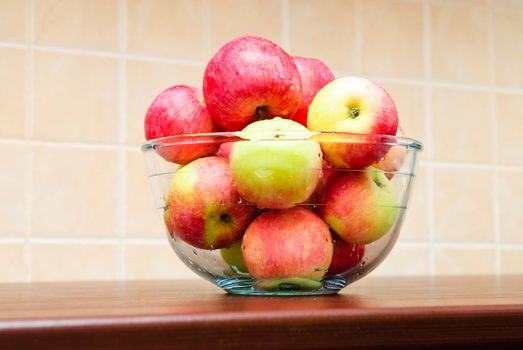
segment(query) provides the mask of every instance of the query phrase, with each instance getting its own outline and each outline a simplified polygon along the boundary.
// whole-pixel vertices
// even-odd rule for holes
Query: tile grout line
[[[213,54],[212,49],[211,34],[212,36],[211,23],[211,18],[210,1],[212,1],[213,0],[208,0],[204,2],[204,4],[203,9],[202,9],[204,21],[204,31],[205,39],[204,37],[205,46],[204,44],[205,57],[209,57]],[[202,62],[203,65],[206,62]]]
[[[491,187],[492,185],[492,199],[493,221],[495,256],[495,269],[496,275],[500,275],[502,271],[500,241],[501,243],[500,231],[499,178],[499,170],[497,167],[498,162],[497,155],[498,152],[497,147],[497,123],[495,83],[495,77],[496,73],[495,64],[495,45],[493,7],[492,0],[488,0],[488,21],[487,25],[488,31],[488,44],[489,66],[489,84],[491,88],[489,95],[491,126],[491,160],[494,165]]]
[[[355,17],[353,23],[353,28],[355,35],[355,41],[354,45],[356,53],[356,63],[355,61],[356,68],[356,72],[362,74],[363,70],[363,62],[362,58],[363,46],[363,28],[361,20],[362,14],[361,2],[357,0],[354,4],[354,13]],[[348,74],[350,76],[354,74]],[[349,54],[350,57],[350,51]]]
[[[282,41],[284,49],[288,52],[291,52],[290,31],[290,21],[289,4],[288,0],[281,0],[282,2]]]
[[[201,66],[206,62],[196,60],[172,58],[163,56],[157,56],[145,53],[127,53],[80,48],[55,46],[43,44],[32,44],[33,48],[40,51],[100,57],[114,58],[117,59],[123,55],[128,60],[134,60],[155,63],[180,64],[180,65]],[[419,79],[394,76],[382,76],[368,75],[367,77],[374,80],[381,80],[387,82],[410,85],[437,87],[453,89],[459,89],[475,91],[490,91],[492,88],[491,84],[480,84],[452,81]],[[519,95],[523,95],[523,88],[516,86],[512,86],[494,85],[494,90],[499,93]],[[0,47],[5,48],[12,48],[23,49],[29,46],[27,43],[13,42],[4,42],[0,41]],[[339,72],[345,75],[352,75],[355,73],[342,71]],[[360,45],[361,38],[356,38],[356,45]],[[206,43],[209,47],[211,43]]]
[[[26,70],[26,93],[25,102],[26,108],[25,129],[26,139],[24,144],[28,146],[27,172],[26,177],[27,184],[26,191],[26,205],[27,215],[26,220],[25,251],[25,262],[27,270],[27,281],[32,282],[32,266],[33,258],[32,239],[33,231],[32,218],[33,214],[32,211],[34,198],[33,193],[33,173],[35,156],[34,155],[35,150],[33,145],[26,140],[32,140],[34,133],[35,115],[34,111],[35,59],[34,48],[33,48],[35,37],[35,0],[26,0],[28,5],[26,15],[27,22],[26,27],[27,32],[26,37],[28,42],[27,49],[27,60],[28,66]]]
[[[433,142],[432,135],[432,100],[431,71],[431,55],[430,10],[429,1],[425,0],[423,8],[423,29],[424,45],[423,49],[424,53],[424,79],[427,84],[424,88],[425,112],[425,136],[427,139],[426,149],[428,153],[427,159],[432,159]],[[429,254],[428,258],[429,262],[429,275],[435,275],[436,271],[436,254],[434,245],[435,241],[435,216],[434,211],[435,207],[434,200],[434,178],[432,162],[427,163],[427,206],[428,232]]]
[[[127,27],[127,13],[126,0],[118,0],[118,54],[117,58],[118,62],[117,91],[118,96],[117,115],[117,124],[118,128],[117,137],[117,145],[124,145],[126,140],[126,132],[127,128],[126,117],[126,60],[124,55],[127,43],[127,37],[126,33]],[[116,249],[117,253],[117,270],[116,268],[117,279],[121,280],[125,279],[125,245],[126,215],[126,188],[127,178],[126,169],[127,161],[125,149],[120,148],[117,150],[116,209],[117,216],[116,227],[117,245]]]
[[[122,56],[129,60],[136,60],[154,63],[163,63],[196,66],[200,66],[204,63],[202,61],[186,59],[179,59],[161,56],[156,56],[147,54],[106,51],[93,49],[69,47],[64,47],[42,44],[32,44],[32,46],[35,50],[52,53],[61,53],[75,55],[94,57],[109,58],[117,59]],[[28,48],[29,44],[22,43],[0,42],[0,48],[14,48],[21,49]]]

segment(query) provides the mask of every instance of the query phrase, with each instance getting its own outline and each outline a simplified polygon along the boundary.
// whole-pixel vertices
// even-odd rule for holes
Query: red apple
[[[177,237],[195,247],[206,249],[216,249],[226,247],[239,239],[252,218],[256,209],[253,205],[241,204],[242,200],[235,187],[228,164],[227,159],[220,157],[212,156],[198,159],[183,167],[174,174],[166,201],[167,208],[164,217],[168,228],[171,227],[171,237]]]
[[[215,123],[224,129],[230,131],[241,130],[251,122],[261,119],[269,119],[275,116],[290,118],[298,109],[302,93],[301,79],[297,68],[292,58],[280,47],[267,39],[250,35],[245,35],[237,38],[224,45],[210,60],[205,70],[203,82],[203,92],[207,107]]]
[[[161,92],[155,99],[147,110],[144,123],[145,135],[146,140],[155,139],[170,136],[198,133],[216,132],[216,128],[204,103],[201,89],[196,88],[184,85],[175,85]],[[180,164],[186,164],[193,160],[203,156],[211,155],[215,152],[216,146],[210,143],[204,144],[188,144],[176,146],[172,145],[157,148],[157,152],[168,161]]]
[[[224,142],[220,144],[216,153],[216,156],[225,157],[223,158],[229,159],[231,148],[234,142]]]
[[[334,274],[341,274],[351,269],[356,266],[361,262],[365,252],[365,246],[346,242],[339,238],[337,235],[333,234],[332,236],[334,245],[333,256],[328,272],[329,275]]]
[[[318,280],[326,273],[332,259],[333,245],[332,240],[328,226],[314,213],[302,207],[295,207],[288,209],[267,211],[259,215],[248,227],[243,237],[242,252],[246,267],[253,277],[260,279],[303,278]]]
[[[373,165],[373,167],[384,171],[386,176],[390,180],[394,175],[394,173],[400,170],[402,166],[405,159],[406,153],[406,149],[404,146],[396,145],[391,147],[383,159],[382,159],[377,163]],[[402,128],[398,126],[397,136],[406,136]]]
[[[357,244],[366,244],[376,241],[388,232],[395,222],[399,212],[396,196],[387,178],[381,171],[370,168],[368,170],[356,171],[336,171],[331,174],[321,189],[319,201],[319,208],[320,214],[327,224],[346,242]]]
[[[367,79],[354,77],[345,77],[333,81],[324,86],[316,95],[309,107],[307,123],[308,128],[313,131],[329,131],[365,134],[373,134],[396,135],[398,124],[397,110],[391,97],[381,86]],[[390,146],[383,143],[379,137],[375,136],[367,137],[363,135],[322,135],[323,142],[321,144],[325,159],[337,167],[360,169],[371,165],[379,161],[387,152]]]
[[[300,105],[297,111],[292,118],[292,120],[296,121],[307,127],[307,117],[310,104],[317,93],[324,86],[336,78],[328,66],[320,60],[315,58],[309,58],[294,56],[293,58],[301,77],[302,83],[302,97]]]

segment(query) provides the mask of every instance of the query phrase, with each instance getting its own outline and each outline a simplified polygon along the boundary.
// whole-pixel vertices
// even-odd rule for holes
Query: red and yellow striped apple
[[[243,232],[252,219],[256,207],[248,204],[244,205],[239,204],[242,200],[235,187],[226,158],[212,156],[198,159],[186,165],[176,172],[172,180],[166,202],[167,207],[164,216],[167,227],[171,229],[171,237],[177,237],[195,247],[206,249],[216,249],[226,247],[241,238]]]
[[[307,118],[309,106],[318,91],[331,81],[332,81],[336,78],[328,66],[321,60],[314,58],[310,58],[295,56],[293,58],[301,77],[302,85],[302,96],[299,108],[291,119],[307,127]]]
[[[381,86],[367,79],[355,77],[346,77],[337,79],[327,84],[317,93],[309,107],[307,126],[311,131],[329,131],[368,134],[374,134],[395,135],[398,127],[398,121],[397,110],[391,97]],[[381,139],[374,137],[366,138],[362,136],[354,137],[352,141],[349,135],[345,136],[333,135],[330,139],[327,135],[321,144],[325,159],[335,166],[340,167],[359,169],[369,166],[379,161],[387,152],[390,146],[382,143],[378,144]],[[357,141],[370,142],[365,144]],[[342,142],[347,140],[353,142]]]
[[[260,119],[269,119],[275,116],[290,118],[298,109],[302,94],[302,84],[298,70],[291,56],[275,43],[260,37],[249,35],[244,35],[233,40],[224,45],[210,60],[205,71],[203,81],[203,92],[207,107],[215,123],[227,131],[234,131],[241,130],[250,123]]]
[[[161,92],[155,99],[147,110],[144,123],[145,135],[146,140],[155,139],[170,136],[199,133],[207,133],[217,131],[203,100],[203,95],[201,89],[196,88],[184,85],[175,85]],[[186,164],[195,159],[212,154],[216,151],[216,146],[210,143],[201,144],[169,145],[155,149],[161,156],[168,161],[180,164]]]
[[[395,172],[399,171],[403,165],[405,159],[406,153],[406,147],[399,145],[393,145],[389,150],[385,156],[377,163],[372,166],[385,172],[385,174],[389,180],[393,177]],[[398,126],[397,136],[406,136],[402,128]]]
[[[269,210],[259,215],[248,227],[243,238],[242,253],[246,266],[253,277],[260,279],[270,279],[303,278],[315,280],[321,279],[328,269],[332,258],[333,250],[332,238],[328,227],[322,219],[312,212],[302,207],[294,207],[289,209],[279,210]]]
[[[381,171],[370,168],[366,170],[350,171],[336,171],[330,175],[322,188],[319,197],[319,208],[320,214],[325,221],[344,241],[355,244],[367,244],[376,241],[388,232],[394,223],[399,213],[396,195],[386,176]]]
[[[336,234],[332,234],[334,246],[333,253],[333,257],[330,265],[328,271],[329,275],[337,274],[341,274],[346,272],[350,270],[356,266],[362,261],[365,251],[365,246],[347,242],[339,238]]]

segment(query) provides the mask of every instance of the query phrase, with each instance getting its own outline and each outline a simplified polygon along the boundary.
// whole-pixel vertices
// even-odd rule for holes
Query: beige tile
[[[176,255],[166,239],[164,244],[159,245],[145,244],[130,244],[126,246],[125,259],[125,263],[126,279],[196,279],[200,278],[186,266],[182,262]]]
[[[188,85],[201,88],[204,69],[204,65],[183,65],[163,63],[153,63],[133,60],[128,62],[127,67],[127,128],[126,141],[128,144],[139,145],[145,141],[143,123],[146,111],[154,99],[160,92],[169,87],[175,85]]]
[[[33,244],[32,248],[31,277],[32,281],[64,281],[87,280],[113,280],[117,278],[117,250],[115,246],[100,244],[72,244],[64,243],[62,244]]]
[[[440,6],[460,7],[477,8],[486,9],[488,5],[488,0],[430,0],[432,4]],[[497,1],[499,0],[494,0]]]
[[[491,135],[492,125],[490,113],[490,103],[489,94],[484,92],[477,92],[453,89],[434,88],[432,92],[432,121],[433,149],[432,156],[434,160],[479,163],[489,163],[492,159],[492,140]]]
[[[521,152],[523,148],[523,129],[522,125],[523,115],[523,97],[515,95],[500,95],[496,95],[496,111],[497,133],[497,157],[498,163],[510,165],[523,165],[523,156]]]
[[[165,231],[163,223],[162,214],[155,206],[147,176],[143,154],[138,152],[127,152],[127,167],[126,172],[127,176],[126,187],[126,227],[125,231],[128,236],[135,236],[161,238],[165,238]]]
[[[205,24],[203,16],[204,0],[128,0],[127,5],[127,48],[129,52],[167,56],[184,59],[200,60],[204,57],[206,43],[204,35],[205,31]]]
[[[435,238],[439,241],[466,242],[494,242],[493,217],[492,172],[483,170],[443,168],[433,168],[435,219]]]
[[[249,34],[261,36],[282,45],[283,37],[283,32],[282,3],[278,0],[256,0],[248,1],[226,0],[210,0],[210,19],[211,49],[213,54],[225,43],[240,35]]]
[[[400,124],[407,136],[418,140],[422,142],[426,142],[425,121],[425,97],[424,88],[420,86],[409,85],[382,81],[377,81],[381,86],[385,88],[392,98],[397,108]]]
[[[35,3],[35,41],[40,44],[47,44],[74,47],[91,48],[113,50],[117,49],[117,0],[92,0],[88,1],[80,0],[71,0],[67,1],[53,0],[37,0]]]
[[[362,10],[362,61],[364,74],[422,78],[424,73],[423,16],[423,2],[407,0],[373,0],[361,2]]]
[[[0,192],[2,200],[0,207],[0,236],[23,236],[27,231],[27,207],[26,203],[28,176],[28,150],[26,146],[0,144],[0,162],[3,166],[0,172]]]
[[[371,273],[374,276],[384,275],[393,276],[424,275],[429,274],[429,252],[427,247],[414,247],[410,246],[396,245],[392,250],[390,254],[379,266],[376,270]]]
[[[501,250],[501,274],[518,274],[523,275],[523,249],[508,249],[506,250]]]
[[[35,55],[35,81],[34,86],[35,110],[34,134],[36,138],[61,141],[115,143],[117,131],[117,63],[115,59],[56,53],[52,53],[37,51]]]
[[[436,275],[467,275],[490,274],[495,274],[495,267],[496,263],[495,252],[494,248],[453,248],[437,247],[435,250],[435,269]]]
[[[523,226],[523,172],[498,172],[498,198],[500,238],[502,242],[511,243],[523,243],[523,236],[521,229]]]
[[[26,59],[26,50],[22,49],[0,48],[0,80],[4,87],[0,89],[0,137],[13,137],[22,138],[24,135],[25,119],[25,103]]]
[[[24,41],[26,36],[26,23],[27,13],[26,8],[29,1],[19,0],[2,0],[0,3],[0,40],[15,41]]]
[[[431,16],[431,26],[430,30],[431,50],[432,78],[438,80],[448,80],[461,82],[480,83],[487,84],[489,80],[489,68],[488,25],[488,12],[484,4],[480,3],[476,6],[462,6],[463,4],[452,5],[451,1],[445,1],[442,6],[441,1],[433,1],[430,6]],[[470,1],[460,3],[470,4]]]
[[[2,267],[0,270],[0,283],[23,282],[28,281],[29,274],[29,270],[25,260],[25,250],[23,244],[11,243],[2,243],[0,246],[0,266]]]
[[[356,18],[354,1],[348,0],[329,0],[320,2],[312,0],[289,0],[290,44],[291,55],[313,57],[323,60],[333,70],[340,70],[353,76],[359,69],[357,65],[359,53],[356,46],[355,23]]]
[[[496,84],[505,85],[523,87],[523,2],[519,1],[512,5],[501,2],[493,11],[493,27],[495,47],[495,66]],[[506,4],[502,8],[500,4]]]
[[[418,166],[418,171],[413,184],[406,214],[399,238],[402,241],[426,241],[428,237],[429,226],[427,216],[429,204],[428,201],[428,193],[429,185],[427,175],[427,168],[422,166]]]
[[[33,177],[33,197],[31,222],[34,236],[111,236],[115,234],[116,221],[116,187],[117,177],[116,152],[90,149],[39,146],[35,147]]]

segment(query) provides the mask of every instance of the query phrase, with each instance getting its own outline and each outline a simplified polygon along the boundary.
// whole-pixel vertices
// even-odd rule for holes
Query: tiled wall
[[[340,75],[362,75],[380,81],[395,98],[404,130],[425,144],[418,179],[400,242],[375,274],[436,274],[523,273],[523,0],[320,0],[67,0],[0,0],[0,281],[29,281],[86,279],[165,278],[195,277],[171,253],[152,203],[139,146],[143,139],[142,126],[144,112],[157,92],[171,85],[182,83],[199,86],[206,61],[226,41],[242,33],[260,34],[277,42],[293,54],[323,58]]]

